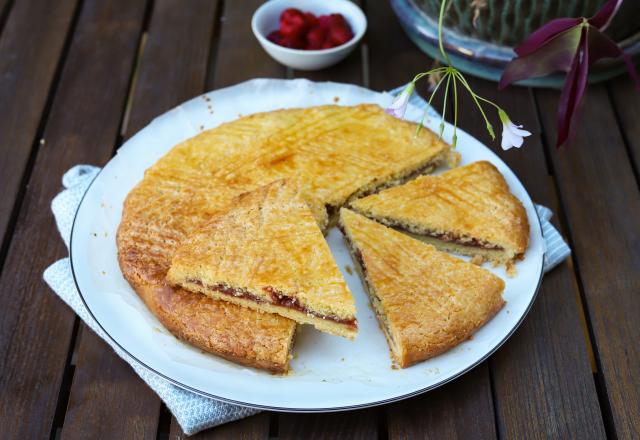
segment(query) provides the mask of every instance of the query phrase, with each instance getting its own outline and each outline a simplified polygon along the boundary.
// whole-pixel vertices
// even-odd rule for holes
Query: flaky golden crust
[[[353,248],[357,264],[361,262],[364,281],[381,324],[386,333],[393,356],[398,365],[403,368],[445,352],[467,339],[505,305],[501,295],[504,288],[503,280],[484,269],[439,251],[435,247],[423,243],[347,209],[340,210],[340,223],[346,235],[349,246]]]
[[[125,277],[141,297],[146,295],[148,305],[157,302],[156,296],[166,284],[165,277],[177,245],[227,206],[235,196],[284,177],[296,180],[319,225],[324,228],[327,224],[325,205],[339,206],[357,194],[375,189],[394,179],[399,179],[429,164],[436,165],[449,159],[449,147],[426,129],[414,139],[415,125],[391,117],[377,106],[364,105],[353,107],[326,106],[307,109],[293,109],[252,115],[207,131],[176,146],[144,173],[145,177],[128,195],[125,201],[117,241],[120,266]],[[191,341],[217,338],[219,342],[208,347],[203,343],[200,347],[226,356],[234,350],[233,335],[236,328],[252,325],[258,312],[235,306],[226,306],[229,327],[219,326],[220,332],[206,338],[195,335],[182,316],[188,309],[177,306],[166,311],[163,321],[173,323],[172,332]],[[185,295],[176,295],[175,302],[211,304],[211,299],[195,294]],[[278,317],[281,321],[280,338],[286,339],[294,327],[293,321]],[[243,359],[238,352],[238,360],[247,365],[255,361],[251,358]],[[279,352],[275,349],[273,357],[279,359]],[[160,313],[150,305],[153,313]]]
[[[174,289],[168,286],[140,285],[135,289],[149,308],[165,327],[177,337],[201,349],[218,355],[230,361],[280,374],[287,372],[289,359],[296,327],[293,321],[283,319],[276,315],[250,311],[238,311],[238,306],[212,299],[180,289]],[[239,318],[243,325],[239,325]]]
[[[177,249],[166,277],[170,283],[220,299],[260,310],[278,313],[302,323],[314,324],[319,330],[335,333],[336,327],[330,318],[348,321],[338,333],[352,338],[357,331],[354,300],[333,258],[330,250],[308,207],[294,184],[287,180],[279,180],[236,198],[231,204],[204,227],[184,240]],[[277,302],[283,297],[308,310],[298,310]],[[243,292],[256,298],[259,302],[241,296]],[[224,289],[234,289],[237,295],[224,293]]]
[[[397,226],[419,234],[423,231],[429,231],[441,234],[451,234],[459,237],[463,240],[473,239],[497,246],[504,251],[499,255],[488,253],[488,258],[501,257],[504,263],[521,257],[527,249],[529,237],[529,225],[526,212],[522,204],[511,192],[503,176],[490,162],[480,161],[445,172],[437,176],[422,176],[403,185],[385,190],[379,193],[351,202],[350,206],[358,212],[391,226]],[[473,255],[475,250],[481,253],[481,248],[468,246],[467,250]],[[450,245],[447,250],[456,250]]]

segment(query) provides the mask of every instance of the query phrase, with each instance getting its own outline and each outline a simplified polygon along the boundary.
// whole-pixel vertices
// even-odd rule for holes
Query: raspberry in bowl
[[[280,63],[298,70],[316,70],[330,66],[344,59],[356,46],[366,31],[367,23],[364,15],[357,5],[347,0],[269,0],[257,9],[252,18],[252,31],[267,53]]]

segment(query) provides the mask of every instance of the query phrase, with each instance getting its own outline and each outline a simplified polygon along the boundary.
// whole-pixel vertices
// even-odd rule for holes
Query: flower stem
[[[428,105],[427,109],[431,107],[431,103],[437,91],[445,78],[444,75],[443,77],[439,79],[434,88],[428,101]],[[427,116],[427,111],[426,109],[425,111],[419,125],[417,126],[415,134],[417,136],[424,125],[424,121],[426,116]]]
[[[448,56],[444,49],[443,42],[443,21],[447,0],[441,0],[441,6],[439,15],[438,26],[438,37],[439,49],[445,61],[449,65],[451,65],[451,62]]]
[[[457,87],[457,83],[456,78],[454,75],[453,82],[454,105],[454,116],[453,133],[452,144],[453,148],[455,148],[457,144],[457,130],[458,108]]]
[[[451,73],[447,72],[448,73],[444,75],[447,77],[447,82],[445,88],[443,103],[443,108],[440,125],[439,130],[439,135],[441,139],[444,129],[444,123],[446,115],[447,105],[448,92],[452,76],[453,76]]]
[[[499,108],[498,106],[491,102],[485,99],[480,97],[474,93],[470,86],[464,77],[460,72],[456,72],[456,75],[460,80],[463,85],[469,92],[472,98],[476,104],[482,115],[486,123],[487,129],[492,139],[495,139],[495,134],[493,128],[486,115],[483,108],[480,103],[479,98],[485,101],[489,102],[493,105]]]

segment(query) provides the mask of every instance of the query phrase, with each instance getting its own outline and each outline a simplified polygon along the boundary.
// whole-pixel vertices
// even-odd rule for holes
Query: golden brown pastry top
[[[403,185],[384,190],[379,193],[351,202],[350,207],[372,218],[386,218],[427,230],[442,233],[450,232],[460,236],[474,238],[501,246],[517,255],[524,253],[528,245],[529,235],[529,225],[526,212],[522,204],[510,191],[505,179],[495,166],[486,161],[479,161],[468,165],[453,169],[436,176],[422,176]]]
[[[350,240],[361,256],[372,291],[380,300],[391,332],[398,346],[398,361],[402,367],[443,352],[463,341],[497,312],[504,304],[501,294],[504,288],[503,280],[482,268],[439,251],[434,247],[378,223],[343,207],[340,212],[340,223]]]
[[[301,305],[323,315],[330,315],[345,319],[355,319],[355,305],[354,300],[332,256],[331,252],[306,203],[298,193],[296,186],[288,180],[279,180],[238,197],[223,211],[204,227],[183,241],[176,251],[167,278],[169,282],[183,285],[196,281],[207,286],[222,286],[245,290],[258,296],[269,296],[271,290],[296,299]]]
[[[415,125],[393,118],[377,106],[364,105],[353,107],[326,106],[307,109],[291,109],[252,115],[205,132],[176,146],[144,173],[144,178],[128,195],[124,203],[122,217],[117,236],[118,258],[124,276],[162,322],[176,334],[203,348],[219,353],[221,347],[211,348],[209,342],[216,338],[231,351],[236,350],[238,359],[248,356],[244,363],[251,363],[255,360],[241,346],[252,344],[251,338],[245,341],[235,327],[253,327],[256,340],[274,330],[271,320],[263,326],[261,313],[230,305],[217,317],[226,320],[218,326],[219,332],[205,336],[194,332],[194,328],[201,328],[208,319],[204,315],[196,325],[184,316],[195,302],[201,303],[203,308],[214,307],[212,300],[202,295],[184,293],[176,296],[175,301],[189,302],[190,306],[160,309],[154,306],[166,297],[165,276],[176,248],[183,239],[194,232],[224,208],[235,196],[286,176],[299,182],[317,221],[324,228],[328,222],[324,204],[342,203],[353,193],[412,170],[435,158],[447,159],[449,147],[427,130],[422,130],[421,137],[413,138]],[[287,338],[294,325],[293,321],[278,316],[280,337]]]

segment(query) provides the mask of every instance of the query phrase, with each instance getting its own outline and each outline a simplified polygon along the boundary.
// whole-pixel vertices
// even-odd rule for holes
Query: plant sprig
[[[447,0],[442,0],[438,20],[438,45],[442,61],[447,64],[415,75],[413,79],[398,96],[386,112],[398,117],[404,117],[409,100],[415,89],[416,82],[423,78],[435,75],[442,75],[437,81],[429,98],[428,102],[429,108],[441,85],[445,83],[442,112],[439,127],[439,136],[442,137],[444,131],[449,92],[451,87],[453,91],[453,132],[452,145],[455,149],[457,143],[458,101],[458,82],[468,92],[479,110],[486,124],[486,128],[491,138],[495,141],[495,132],[482,104],[488,104],[495,109],[503,125],[502,142],[502,148],[520,147],[523,142],[522,138],[530,135],[531,133],[514,124],[509,118],[505,110],[492,101],[475,93],[462,73],[452,63],[444,48],[443,29],[443,22],[447,4]],[[416,130],[418,136],[423,126],[426,115],[426,110]]]

